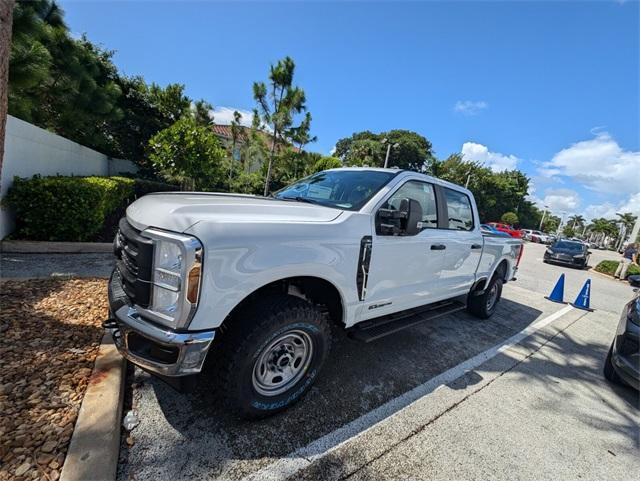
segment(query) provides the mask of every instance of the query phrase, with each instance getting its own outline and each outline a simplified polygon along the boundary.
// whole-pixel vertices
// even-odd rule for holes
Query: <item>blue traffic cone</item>
[[[544,297],[547,299],[554,302],[558,303],[567,304],[563,299],[564,287],[565,275],[563,272],[559,278],[557,282],[550,295]]]
[[[571,305],[576,308],[589,311],[594,311],[590,307],[590,297],[591,279],[587,279],[583,287],[577,297],[575,301]]]

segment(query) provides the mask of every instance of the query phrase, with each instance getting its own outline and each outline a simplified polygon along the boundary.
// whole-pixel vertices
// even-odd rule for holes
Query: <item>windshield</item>
[[[282,189],[274,194],[274,198],[314,203],[346,210],[358,210],[395,176],[396,172],[389,172],[358,170],[332,170],[317,173]]]
[[[554,246],[555,248],[564,249],[575,251],[582,251],[584,246],[581,244],[576,242],[562,241],[558,241]]]

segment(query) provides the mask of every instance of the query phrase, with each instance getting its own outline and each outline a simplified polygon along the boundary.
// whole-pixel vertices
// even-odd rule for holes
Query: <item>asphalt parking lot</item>
[[[527,244],[517,282],[506,286],[498,312],[488,321],[481,321],[462,313],[431,321],[370,344],[357,343],[337,330],[331,356],[312,392],[293,408],[267,420],[246,422],[235,419],[221,408],[212,394],[215,387],[203,381],[193,394],[180,394],[140,370],[135,370],[132,402],[141,422],[132,432],[133,446],[123,445],[118,475],[120,480],[193,479],[480,479],[628,479],[640,469],[638,395],[632,390],[607,384],[601,375],[602,364],[613,335],[621,306],[633,295],[630,286],[589,272],[542,264],[543,245]],[[597,310],[591,314],[544,300],[561,271],[567,273],[566,297],[572,301],[587,276],[592,278],[592,304]]]

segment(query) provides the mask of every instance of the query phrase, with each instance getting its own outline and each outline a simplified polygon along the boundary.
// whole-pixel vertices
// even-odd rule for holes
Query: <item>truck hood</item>
[[[195,224],[202,221],[217,222],[285,222],[329,222],[341,215],[342,210],[294,201],[286,201],[269,198],[237,194],[199,193],[177,193],[150,194],[138,199],[127,208],[127,218],[132,225],[141,230],[150,226],[182,233]]]

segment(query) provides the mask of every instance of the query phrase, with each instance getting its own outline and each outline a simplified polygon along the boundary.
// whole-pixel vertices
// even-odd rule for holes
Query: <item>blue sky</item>
[[[532,198],[557,212],[582,213],[591,218],[624,210],[640,211],[640,12],[638,2],[601,1],[581,2],[309,2],[93,2],[61,1],[71,30],[116,51],[115,62],[121,70],[161,84],[184,83],[191,98],[205,98],[220,110],[216,119],[222,123],[227,116],[224,107],[248,111],[253,108],[251,82],[265,79],[269,65],[287,54],[296,60],[296,82],[305,89],[318,142],[310,148],[328,154],[337,140],[359,130],[381,131],[396,128],[415,130],[430,139],[439,158],[458,151],[497,170],[516,166],[533,178]]]

